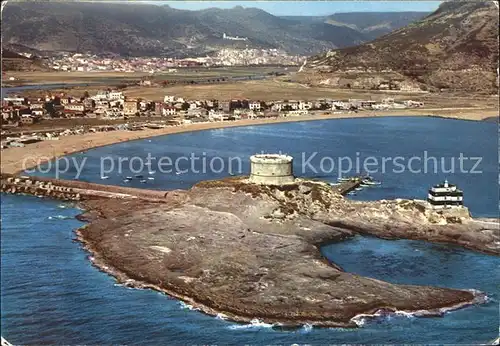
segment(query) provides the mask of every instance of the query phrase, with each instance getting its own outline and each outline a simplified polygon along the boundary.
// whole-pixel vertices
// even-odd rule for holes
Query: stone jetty
[[[8,174],[1,174],[0,179],[0,191],[5,193],[16,194],[26,194],[43,197],[49,197],[62,200],[77,201],[99,198],[126,199],[140,199],[156,202],[164,200],[169,192],[106,185],[77,181],[39,177],[19,176]]]

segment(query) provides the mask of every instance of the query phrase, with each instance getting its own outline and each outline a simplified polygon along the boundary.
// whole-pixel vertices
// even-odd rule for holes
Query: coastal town
[[[410,100],[396,102],[391,98],[386,98],[381,101],[351,99],[343,100],[324,99],[310,100],[282,100],[268,101],[243,99],[221,100],[190,100],[166,94],[162,100],[150,100],[126,97],[121,91],[108,89],[99,91],[94,96],[86,92],[84,96],[79,98],[64,94],[48,95],[44,98],[28,98],[17,95],[4,97],[2,101],[2,129],[5,134],[9,129],[22,128],[40,122],[59,119],[140,120],[144,122],[161,122],[162,126],[174,126],[197,123],[232,121],[246,119],[258,119],[306,116],[310,114],[331,114],[354,113],[372,110],[382,110],[416,108],[424,107],[424,103]],[[89,131],[116,130],[139,130],[142,126],[121,124],[114,126],[99,126]],[[19,146],[25,143],[36,139],[32,137],[22,139],[2,141],[2,149],[11,146]],[[47,133],[42,136],[53,140],[59,136],[84,131],[66,129],[58,133]]]

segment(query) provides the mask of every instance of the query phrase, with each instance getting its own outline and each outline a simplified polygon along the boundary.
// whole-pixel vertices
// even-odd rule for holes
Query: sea
[[[74,229],[85,225],[74,218],[80,212],[74,204],[43,198],[2,194],[1,199],[1,316],[2,336],[14,344],[139,344],[144,345],[177,344],[355,344],[391,343],[476,344],[488,342],[498,336],[499,295],[498,274],[499,258],[450,245],[404,240],[391,241],[359,236],[347,241],[323,246],[321,253],[347,271],[399,284],[431,285],[483,291],[488,297],[487,302],[444,314],[440,317],[420,318],[403,313],[358,320],[360,328],[317,328],[307,325],[290,330],[256,320],[247,324],[234,323],[219,317],[208,316],[177,300],[155,291],[133,289],[116,284],[114,279],[91,265],[90,256],[75,239]],[[402,198],[425,199],[429,187],[446,179],[464,191],[464,202],[475,217],[498,217],[498,126],[491,122],[475,122],[429,117],[377,117],[318,121],[239,127],[169,135],[116,144],[68,155],[69,166],[57,174],[55,161],[27,174],[76,179],[98,183],[166,190],[188,188],[199,181],[249,173],[248,156],[257,153],[281,152],[294,156],[294,172],[298,176],[322,180],[335,184],[340,176],[368,174],[381,184],[368,186],[348,197],[357,200],[372,200]],[[172,165],[139,167],[149,155]]]

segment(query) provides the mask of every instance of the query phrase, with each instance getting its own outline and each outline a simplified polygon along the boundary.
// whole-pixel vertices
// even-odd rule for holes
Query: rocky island
[[[453,212],[436,211],[425,207],[417,201],[404,200],[363,202],[347,200],[327,183],[300,179],[281,185],[256,184],[246,177],[232,177],[221,180],[201,182],[189,189],[169,191],[158,201],[135,198],[104,199],[100,198],[82,201],[87,211],[80,218],[90,223],[77,232],[79,238],[90,252],[95,265],[116,277],[119,282],[134,287],[152,288],[167,293],[209,314],[245,323],[257,319],[265,322],[293,326],[306,324],[335,327],[356,327],[356,317],[387,312],[402,311],[419,315],[440,315],[445,311],[480,302],[486,298],[473,290],[462,290],[424,286],[398,285],[345,272],[339,266],[326,260],[320,253],[319,246],[333,242],[339,242],[361,233],[389,239],[403,238],[452,243],[476,250],[499,255],[499,234],[470,217],[465,207]]]

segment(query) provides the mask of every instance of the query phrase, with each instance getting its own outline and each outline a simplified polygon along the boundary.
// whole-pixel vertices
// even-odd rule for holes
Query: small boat
[[[347,195],[352,196],[356,195],[355,191],[350,191],[352,192],[347,193]]]
[[[340,183],[330,183],[330,186],[336,186],[340,185]]]
[[[124,179],[123,182],[130,182],[130,179]]]
[[[183,174],[181,172],[177,172],[174,174],[178,175]]]
[[[152,177],[148,177],[148,180],[154,180],[156,178]]]
[[[101,179],[102,180],[107,179],[110,177],[108,176],[101,176],[100,180]]]
[[[363,184],[370,185],[380,185],[381,183],[382,182],[372,181],[364,181]]]
[[[147,181],[143,179],[144,180],[140,180],[140,183],[146,183]]]
[[[360,187],[359,187],[354,190],[356,191],[360,191],[364,189]]]
[[[136,178],[143,178],[143,175],[135,175]]]
[[[149,171],[148,174],[151,175],[155,174],[155,172],[153,171]]]
[[[127,176],[126,179],[127,180],[131,180],[134,179],[130,176]]]

